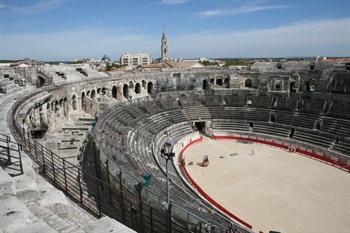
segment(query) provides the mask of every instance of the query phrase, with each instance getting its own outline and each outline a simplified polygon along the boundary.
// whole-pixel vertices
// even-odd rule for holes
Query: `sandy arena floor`
[[[213,198],[233,213],[253,226],[253,230],[267,232],[271,230],[279,231],[283,233],[305,232],[310,233],[350,233],[350,174],[336,168],[306,157],[284,151],[280,149],[260,144],[247,144],[231,140],[222,140],[218,141],[206,139],[202,142],[191,146],[184,154],[188,171],[197,183]],[[204,168],[195,164],[201,161],[204,155],[209,155],[209,166]],[[194,165],[187,165],[192,160]],[[250,154],[254,147],[254,155]]]

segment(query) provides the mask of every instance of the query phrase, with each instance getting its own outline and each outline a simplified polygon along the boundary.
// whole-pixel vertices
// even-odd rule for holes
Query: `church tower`
[[[166,34],[165,34],[163,30],[163,33],[161,41],[161,60],[164,61],[168,60],[168,46]]]

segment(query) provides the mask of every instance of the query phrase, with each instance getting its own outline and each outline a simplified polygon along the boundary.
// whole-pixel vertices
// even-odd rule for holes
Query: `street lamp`
[[[168,163],[171,159],[172,162],[172,160],[175,155],[175,154],[173,151],[174,144],[172,140],[170,139],[168,139],[164,144],[161,150],[161,155],[166,161],[166,176],[167,194],[167,201],[168,207],[170,204],[170,188],[168,170]]]

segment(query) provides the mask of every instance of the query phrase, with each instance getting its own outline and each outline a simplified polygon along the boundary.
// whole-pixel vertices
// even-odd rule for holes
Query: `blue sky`
[[[160,39],[163,25],[168,36],[170,57],[203,57],[268,57],[291,56],[350,56],[350,0],[295,0],[291,1],[259,0],[129,0],[125,1],[113,0],[0,0],[0,59],[18,59],[26,57],[44,60],[67,60],[85,57],[101,58],[104,53],[116,60],[123,52],[148,52],[155,58],[160,57]]]

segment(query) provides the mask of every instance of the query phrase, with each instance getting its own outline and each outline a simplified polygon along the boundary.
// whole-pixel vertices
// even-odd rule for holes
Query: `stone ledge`
[[[0,198],[6,196],[10,195],[14,195],[16,194],[15,183],[13,179],[1,168],[0,169]]]

